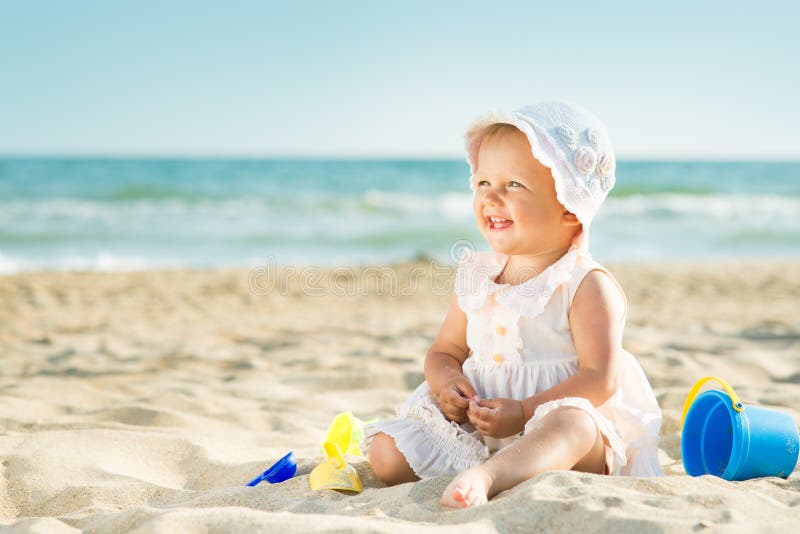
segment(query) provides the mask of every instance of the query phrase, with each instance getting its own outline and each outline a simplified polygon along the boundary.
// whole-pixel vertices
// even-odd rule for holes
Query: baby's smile
[[[495,216],[487,216],[490,231],[500,231],[505,229],[509,227],[513,224],[512,220],[501,217]]]

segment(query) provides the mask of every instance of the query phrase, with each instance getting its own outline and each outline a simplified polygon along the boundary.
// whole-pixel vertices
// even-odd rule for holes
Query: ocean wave
[[[36,259],[7,255],[0,252],[0,274],[6,275],[23,272],[47,270],[94,271],[104,272],[131,271],[160,268],[183,268],[191,266],[185,259],[175,258],[156,258],[139,255],[114,254],[110,252],[100,251],[94,254],[86,255],[67,254],[45,259]]]
[[[621,198],[609,197],[600,211],[605,216],[648,217],[656,216],[665,217],[679,217],[688,215],[710,217],[718,219],[739,219],[760,218],[766,216],[793,218],[800,216],[800,197],[772,195],[754,195],[718,194],[701,196],[681,194],[661,194],[657,195],[637,195]]]
[[[156,222],[160,219],[171,219],[233,221],[251,218],[272,220],[279,216],[290,216],[298,220],[308,220],[357,216],[414,217],[472,221],[472,197],[470,193],[448,192],[428,195],[368,190],[358,196],[346,195],[321,195],[268,198],[241,197],[218,199],[192,200],[168,198],[157,200],[130,200],[113,204],[101,201],[63,197],[31,200],[27,199],[0,200],[0,225],[36,221],[59,224],[71,221],[97,221],[111,224],[124,218]],[[635,195],[618,198],[613,192],[599,212],[604,216],[647,217],[678,217],[686,215],[705,216],[722,219],[738,219],[744,217],[774,216],[790,218],[800,216],[800,196],[786,196],[770,194],[717,194],[711,195],[673,194]]]
[[[642,183],[626,184],[617,184],[611,192],[612,197],[617,198],[662,195],[679,195],[698,196],[715,195],[716,191],[708,187],[701,186],[665,184],[646,184]]]
[[[375,253],[387,258],[408,259],[410,250],[446,251],[453,240],[466,236],[482,241],[473,219],[470,193],[450,192],[422,195],[371,189],[355,195],[323,195],[297,199],[233,198],[186,202],[182,199],[136,200],[115,203],[73,198],[0,200],[0,254],[0,272],[47,268],[68,269],[116,270],[194,265],[217,265],[226,257],[235,263],[244,258],[275,250],[292,251],[294,258],[336,256],[346,258]],[[643,241],[657,241],[660,248],[673,248],[683,254],[687,247],[729,246],[741,253],[769,247],[779,252],[795,250],[800,229],[800,196],[715,194],[703,196],[679,194],[645,195],[616,198],[611,195],[593,223],[595,243],[605,244],[609,250],[641,248]],[[612,237],[626,236],[630,243],[623,246]]]
[[[145,200],[178,199],[185,199],[183,200],[209,198],[208,196],[200,195],[167,187],[162,185],[156,185],[137,183],[124,185],[99,196],[101,198],[116,201]]]
[[[364,205],[380,209],[392,210],[410,214],[418,213],[431,214],[440,214],[452,218],[459,218],[470,215],[472,211],[472,195],[467,193],[449,192],[431,195],[426,195],[369,190],[364,193],[363,198]]]
[[[110,203],[96,199],[62,197],[29,199],[0,200],[0,222],[32,218],[42,220],[83,220],[96,219],[108,221],[123,217],[132,217],[148,219],[179,216],[214,217],[225,219],[235,219],[245,217],[267,217],[290,214],[296,218],[324,214],[346,215],[363,214],[399,214],[404,215],[427,214],[453,218],[469,217],[471,213],[471,194],[446,193],[429,196],[369,190],[360,195],[329,195],[321,194],[258,198],[250,197],[191,199],[164,197],[157,200],[129,199],[124,202]]]

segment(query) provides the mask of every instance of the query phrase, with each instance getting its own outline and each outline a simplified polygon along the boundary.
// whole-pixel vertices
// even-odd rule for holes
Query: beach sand
[[[423,359],[446,311],[453,271],[419,262],[393,266],[397,284],[359,288],[364,271],[297,271],[286,288],[269,287],[265,271],[154,271],[123,273],[39,272],[0,277],[0,525],[15,532],[94,532],[393,531],[397,530],[470,532],[551,531],[685,532],[691,530],[761,532],[800,528],[800,474],[740,482],[685,475],[681,462],[679,422],[684,399],[694,381],[708,373],[727,378],[745,403],[773,407],[800,418],[800,262],[610,264],[630,301],[624,347],[637,356],[653,386],[664,414],[659,458],[667,475],[662,478],[615,478],[561,471],[543,474],[501,494],[481,508],[453,511],[441,508],[438,498],[450,479],[438,478],[386,488],[373,476],[364,458],[351,458],[366,487],[360,495],[309,489],[308,473],[322,458],[320,443],[334,414],[351,410],[360,418],[386,417],[423,378]],[[298,476],[281,484],[243,485],[291,449],[299,458]]]

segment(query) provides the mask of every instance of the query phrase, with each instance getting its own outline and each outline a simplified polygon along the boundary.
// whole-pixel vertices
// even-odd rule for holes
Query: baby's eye
[[[508,184],[513,187],[524,187],[524,185],[517,181],[509,181]],[[478,187],[479,186],[486,185],[490,185],[489,181],[487,180],[481,180],[477,182]]]

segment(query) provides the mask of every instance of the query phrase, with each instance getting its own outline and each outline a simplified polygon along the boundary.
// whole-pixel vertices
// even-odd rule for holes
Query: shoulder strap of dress
[[[571,305],[578,288],[587,274],[594,270],[598,270],[602,271],[608,275],[618,288],[623,297],[625,304],[625,309],[622,320],[623,326],[627,318],[628,304],[626,296],[622,287],[616,279],[606,267],[589,257],[581,256],[576,263],[573,273],[568,284],[568,288],[569,304]]]

